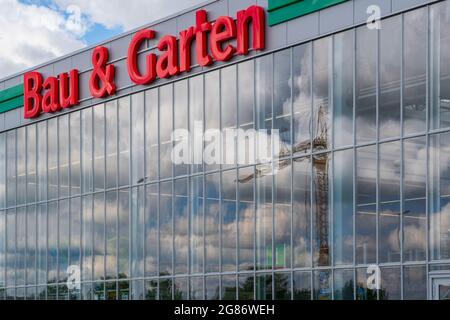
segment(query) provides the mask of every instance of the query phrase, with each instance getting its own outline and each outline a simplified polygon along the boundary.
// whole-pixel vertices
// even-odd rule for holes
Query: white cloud
[[[0,14],[0,79],[31,66],[39,64],[83,47],[87,44],[79,37],[86,28],[82,26],[83,22],[78,20],[78,32],[75,27],[73,15],[69,15],[69,19],[63,14],[57,11],[44,6],[20,3],[18,0],[0,0],[1,9]]]
[[[118,27],[128,30],[144,25],[156,20],[203,2],[203,0],[178,0],[174,1],[154,0],[131,0],[127,1],[119,0],[53,0],[62,10],[74,5],[80,7],[83,14],[89,17],[92,22],[101,24],[110,29]]]
[[[131,0],[127,1],[119,0],[52,0],[47,6],[36,4],[40,2],[35,0],[33,4],[22,3],[17,0],[0,0],[0,45],[0,79],[12,74],[79,49],[87,45],[83,38],[94,24],[99,24],[109,29],[120,28],[127,30],[146,24],[202,2],[204,0],[179,0],[175,1],[153,0]]]

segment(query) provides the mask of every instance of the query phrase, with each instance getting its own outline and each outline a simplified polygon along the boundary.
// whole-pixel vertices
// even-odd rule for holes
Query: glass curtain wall
[[[428,272],[438,263],[450,261],[450,116],[450,40],[450,2],[446,1],[382,20],[382,30],[370,30],[364,26],[251,59],[128,96],[0,134],[0,299],[318,299],[427,299]],[[234,144],[235,163],[173,164],[171,135],[174,129],[186,129],[202,137],[207,129],[263,130],[268,137],[279,137],[280,150],[271,149],[270,161],[238,166],[236,159],[248,156],[245,140]],[[372,266],[381,267],[381,287],[376,291],[367,286]],[[226,157],[231,141],[223,140],[216,152]],[[70,286],[74,269],[80,277],[81,286]],[[207,149],[212,140],[207,137],[200,144]]]

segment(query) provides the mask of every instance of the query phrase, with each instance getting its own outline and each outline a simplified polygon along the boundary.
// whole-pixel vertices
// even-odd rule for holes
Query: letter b
[[[41,111],[42,111],[41,107],[42,97],[40,93],[42,89],[43,78],[41,74],[36,72],[29,72],[24,75],[24,118],[29,119],[35,118],[40,115]]]

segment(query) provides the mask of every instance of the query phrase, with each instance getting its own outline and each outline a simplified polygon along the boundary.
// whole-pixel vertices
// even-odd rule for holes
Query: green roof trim
[[[24,88],[23,84],[1,91],[0,92],[0,113],[4,113],[8,111],[22,107],[24,104],[24,98],[23,100],[24,92]]]
[[[329,7],[348,1],[349,0],[269,0],[269,25],[271,26],[291,20]]]

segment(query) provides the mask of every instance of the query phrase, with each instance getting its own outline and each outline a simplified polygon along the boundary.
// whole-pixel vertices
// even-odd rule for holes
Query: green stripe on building
[[[2,113],[15,109],[22,107],[23,105],[24,86],[22,84],[2,91],[0,91],[0,113]]]
[[[269,0],[269,22],[270,26],[271,26],[294,19],[326,8],[332,6],[348,1],[349,0]]]

